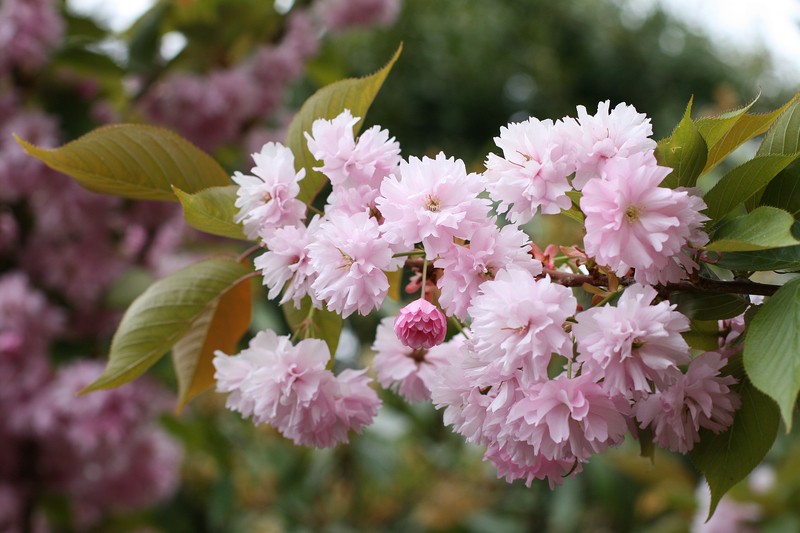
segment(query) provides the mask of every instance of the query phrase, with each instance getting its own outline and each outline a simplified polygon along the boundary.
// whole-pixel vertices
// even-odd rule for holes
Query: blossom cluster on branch
[[[290,148],[269,142],[254,157],[252,176],[236,172],[238,216],[249,238],[259,240],[267,250],[254,261],[272,298],[300,307],[302,301],[343,316],[378,311],[390,290],[389,274],[407,266],[412,276],[406,291],[422,293],[395,318],[384,318],[376,331],[374,368],[379,382],[411,401],[430,400],[444,412],[444,421],[471,442],[487,447],[485,456],[507,480],[549,479],[551,486],[576,473],[595,454],[621,443],[627,433],[649,432],[660,447],[685,453],[695,446],[702,428],[718,433],[728,428],[741,402],[724,367],[735,349],[723,343],[718,350],[694,354],[682,335],[690,329],[690,321],[654,288],[689,279],[699,270],[697,249],[709,241],[703,230],[705,203],[695,190],[660,186],[672,169],[657,164],[649,119],[629,105],[602,102],[593,116],[581,105],[576,116],[556,121],[532,119],[503,127],[495,141],[501,153],[487,156],[484,173],[468,172],[463,161],[445,156],[402,159],[399,144],[377,125],[356,136],[354,128],[360,119],[346,110],[331,120],[318,119],[306,135],[308,148],[333,188],[322,211],[314,215],[297,197],[306,170],[296,171]],[[325,446],[347,441],[347,428],[360,432],[376,413],[379,403],[361,370],[355,383],[350,369],[334,377],[328,349],[321,341],[306,339],[292,347],[291,340],[263,331],[242,354],[231,357],[219,351],[215,358],[219,391],[229,393],[228,406],[259,423],[268,423],[299,444]],[[576,248],[558,264],[531,242],[521,226],[538,214],[554,214],[568,209],[585,220],[583,249]],[[593,287],[595,305],[583,310],[572,289],[558,281],[561,269],[605,279],[606,287]],[[460,332],[444,343],[447,315]]]

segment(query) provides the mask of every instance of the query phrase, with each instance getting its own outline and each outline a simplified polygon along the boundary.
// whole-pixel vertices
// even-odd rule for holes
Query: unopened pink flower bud
[[[436,306],[421,298],[403,307],[394,322],[394,331],[400,341],[406,346],[416,349],[424,348],[428,349],[440,344],[444,341],[447,328],[446,319],[443,313]]]

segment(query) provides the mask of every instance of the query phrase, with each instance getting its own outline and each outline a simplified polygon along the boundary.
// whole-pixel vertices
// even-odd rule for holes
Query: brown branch
[[[772,296],[781,286],[759,283],[748,280],[741,280],[725,281],[699,277],[695,280],[690,280],[658,286],[659,292],[668,293],[680,291],[695,290],[727,294],[742,294]],[[550,276],[553,281],[567,287],[580,287],[586,284],[599,287],[608,287],[608,277],[598,273],[590,275],[577,274],[544,268],[542,274]],[[620,279],[620,284],[624,286],[634,284],[634,279],[628,275]]]

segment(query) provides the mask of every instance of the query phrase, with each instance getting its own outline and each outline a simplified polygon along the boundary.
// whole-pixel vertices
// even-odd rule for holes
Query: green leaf
[[[305,297],[301,302],[300,310],[296,308],[291,300],[282,306],[285,317],[293,333],[293,339],[299,339],[314,338],[324,340],[330,349],[331,357],[336,353],[343,324],[342,316],[326,309],[323,303],[323,309],[314,308],[309,297]]]
[[[693,100],[691,98],[682,119],[669,138],[660,140],[654,153],[660,165],[674,169],[663,181],[661,185],[665,187],[693,187],[706,164],[707,150],[706,142],[690,117],[691,109]]]
[[[755,195],[786,167],[799,157],[796,153],[792,155],[768,155],[754,158],[731,170],[704,196],[704,200],[708,207],[706,213],[712,221],[717,221],[743,202]]]
[[[242,277],[214,302],[192,323],[191,328],[172,348],[172,358],[179,386],[177,411],[180,412],[189,401],[215,384],[213,360],[215,351],[220,350],[227,354],[233,354],[237,349],[238,343],[249,328],[252,316],[252,289],[249,277]]]
[[[675,292],[671,294],[669,299],[671,303],[675,304],[678,311],[690,318],[707,321],[712,320],[721,320],[736,317],[745,311],[749,305],[749,301],[742,297],[736,295],[715,293],[696,290]]]
[[[800,246],[788,246],[790,247],[776,248],[746,252],[730,252],[722,254],[721,258],[716,262],[717,266],[734,271],[770,271],[777,270],[790,271],[800,269]]]
[[[90,191],[137,199],[176,201],[172,191],[173,185],[185,192],[193,193],[209,187],[230,185],[231,180],[226,171],[207,154],[176,134],[164,129],[147,125],[124,124],[99,128],[57,149],[45,149],[37,147],[15,136],[26,151],[53,169],[71,176]]]
[[[730,153],[750,139],[765,132],[780,115],[791,105],[796,101],[799,95],[795,95],[792,99],[781,107],[771,112],[763,114],[748,114],[747,112],[755,102],[757,98],[741,109],[716,117],[700,119],[695,123],[709,146],[707,161],[702,173],[705,174],[720,162]]]
[[[760,204],[776,207],[786,210],[796,218],[800,215],[800,161],[795,161],[782,171],[771,181],[764,191],[760,199]]]
[[[166,17],[172,7],[172,2],[159,2],[138,19],[129,31],[130,35],[128,50],[128,69],[137,73],[150,71],[158,64],[161,41],[161,35]]]
[[[235,204],[238,186],[234,185],[217,187],[210,187],[192,194],[186,193],[176,187],[173,188],[174,193],[182,205],[185,220],[191,226],[206,233],[241,240],[249,240],[244,234],[242,225],[234,222],[234,218],[238,212]]]
[[[400,301],[401,296],[403,269],[400,268],[391,272],[385,272],[386,275],[389,282],[389,288],[387,296],[396,302]]]
[[[757,152],[757,156],[768,155],[790,155],[800,152],[800,101],[796,95],[791,104],[779,117],[768,131]]]
[[[690,330],[683,333],[682,336],[689,346],[696,349],[704,351],[713,351],[718,349],[719,345],[720,332],[718,320],[702,320],[692,319],[690,322]]]
[[[125,313],[112,340],[108,363],[103,373],[97,380],[80,392],[84,393],[95,390],[117,387],[136,378],[154,364],[182,338],[211,309],[217,306],[219,299],[252,274],[251,270],[231,257],[218,257],[195,263],[156,282],[135,300]]]
[[[739,393],[742,403],[740,409],[735,413],[733,423],[728,430],[717,435],[706,429],[700,430],[700,440],[689,454],[693,463],[704,475],[711,491],[711,502],[709,512],[709,517],[713,515],[720,500],[728,490],[748,475],[763,459],[772,446],[777,434],[779,423],[779,414],[774,402],[758,390],[745,378],[740,378],[740,384],[733,388]]]
[[[310,204],[325,184],[326,176],[312,169],[319,164],[309,152],[304,134],[306,131],[310,133],[313,122],[318,119],[333,119],[346,109],[350,110],[353,116],[362,118],[354,127],[354,134],[358,133],[363,125],[366,114],[389,72],[402,51],[402,44],[387,65],[372,75],[363,78],[342,80],[322,88],[309,98],[294,117],[288,129],[285,144],[295,153],[296,165],[306,169],[306,176],[300,183],[299,199]]]
[[[777,402],[788,432],[791,428],[793,411],[800,386],[800,278],[791,281],[782,287],[768,300],[764,303],[754,317],[747,331],[744,346],[744,363],[747,374],[755,386]]]
[[[795,221],[791,214],[778,208],[762,206],[745,215],[727,220],[721,224],[715,232],[711,243],[707,245],[706,249],[714,251],[749,251],[800,245],[800,241],[793,237],[791,230]]]

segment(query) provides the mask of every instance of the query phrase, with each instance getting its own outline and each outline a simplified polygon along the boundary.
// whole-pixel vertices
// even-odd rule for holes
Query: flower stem
[[[427,268],[428,262],[426,257],[423,262],[422,276],[421,287],[421,299],[425,299],[426,292],[427,272]]]

